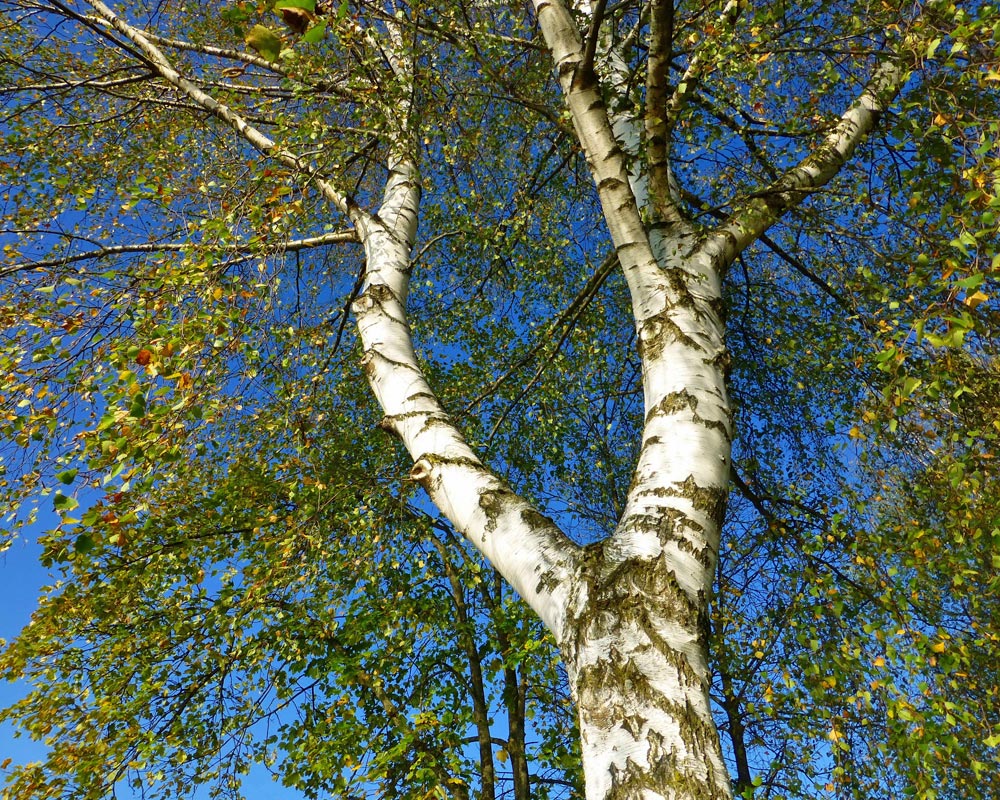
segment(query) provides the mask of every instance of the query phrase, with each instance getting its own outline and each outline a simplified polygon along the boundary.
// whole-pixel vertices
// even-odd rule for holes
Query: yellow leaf
[[[933,120],[933,123],[938,126],[943,126],[948,123],[948,119],[941,114],[937,113]]]
[[[946,645],[944,641],[938,641],[932,645],[931,650],[936,653],[942,653],[946,650]]]
[[[963,302],[967,306],[972,309],[976,308],[980,304],[989,299],[987,295],[981,291],[976,291],[976,292],[966,297]]]

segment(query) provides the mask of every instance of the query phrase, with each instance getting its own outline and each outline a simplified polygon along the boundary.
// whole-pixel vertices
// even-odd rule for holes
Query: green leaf
[[[107,411],[98,423],[96,430],[99,432],[106,430],[116,423],[116,416],[113,411]]]
[[[985,281],[985,275],[982,273],[975,273],[975,274],[955,282],[955,286],[965,289],[974,289],[979,287]]]
[[[920,386],[922,382],[920,379],[913,377],[906,377],[903,381],[901,388],[902,397],[909,397]]]
[[[327,20],[322,20],[313,26],[301,37],[303,42],[312,43],[316,43],[321,41],[326,32],[327,26]]]
[[[272,30],[261,24],[257,24],[246,34],[245,41],[248,46],[260,54],[260,56],[270,61],[278,60],[282,45],[280,37]]]
[[[548,58],[509,35],[528,22],[526,11],[443,0],[428,12],[433,36],[412,36],[415,10],[339,0],[226,0],[219,4],[157,3],[156,32],[215,52],[240,47],[260,66],[296,51],[281,71],[197,60],[214,101],[181,85],[167,104],[148,91],[108,92],[105,78],[149,68],[124,39],[87,40],[64,3],[12,18],[0,81],[12,96],[3,126],[0,274],[0,346],[0,508],[59,504],[56,529],[25,528],[63,573],[29,629],[0,654],[0,673],[33,678],[32,700],[0,715],[47,739],[39,768],[3,770],[13,796],[103,797],[116,764],[153,797],[183,797],[193,775],[237,797],[246,767],[264,762],[306,797],[343,797],[362,784],[413,799],[476,793],[484,774],[463,738],[476,724],[466,689],[476,661],[498,713],[491,735],[553,777],[565,796],[582,796],[579,745],[553,641],[514,593],[402,476],[410,466],[371,430],[379,414],[362,372],[402,374],[395,344],[371,362],[344,310],[376,268],[336,241],[304,258],[288,244],[339,231],[386,200],[416,238],[386,219],[420,263],[406,307],[370,288],[400,334],[411,325],[431,389],[505,474],[512,493],[549,500],[553,526],[577,528],[581,569],[617,580],[589,582],[598,613],[610,602],[634,618],[718,615],[714,658],[733,680],[724,705],[746,720],[749,763],[789,797],[817,794],[828,777],[843,797],[889,797],[897,787],[981,800],[993,789],[995,674],[1000,552],[1000,406],[996,160],[998,106],[995,3],[753,4],[753,13],[721,20],[714,9],[678,27],[676,54],[694,70],[648,110],[634,81],[603,81],[602,100],[634,145],[596,195]],[[719,603],[681,608],[646,589],[674,585],[653,558],[634,573],[612,538],[635,472],[656,476],[643,446],[697,456],[691,480],[657,486],[628,537],[674,536],[717,582]],[[620,274],[599,285],[617,240],[600,207],[626,172],[650,187],[650,201],[621,207],[656,235],[637,257],[650,261],[640,343]],[[855,93],[839,76],[895,76],[885,57],[914,66],[875,135],[853,141],[842,169],[823,150]],[[657,194],[668,189],[642,122],[671,128],[671,155],[694,191],[706,248],[663,217]],[[736,253],[718,243],[744,229],[723,294],[698,259]],[[385,193],[416,190],[398,171],[411,155],[421,160],[423,198],[400,207]],[[818,158],[828,167],[811,191],[773,192]],[[594,53],[594,72],[610,75],[629,20]],[[523,709],[534,742],[514,741],[518,685],[532,686]],[[640,45],[622,53],[631,72],[650,75],[652,51]],[[724,385],[726,365],[737,414],[722,391],[695,406],[695,390]],[[642,381],[671,385],[657,406],[645,408]],[[731,514],[723,509],[731,439],[735,487]],[[260,700],[288,710],[261,731]],[[937,629],[950,631],[943,653],[923,641]],[[753,231],[773,223],[773,244],[755,246]],[[863,46],[871,31],[889,31],[879,52]],[[212,123],[223,102],[236,125]],[[773,170],[747,169],[746,151]],[[297,690],[318,680],[314,698]]]
[[[71,511],[79,506],[79,502],[73,497],[57,492],[53,498],[53,505],[56,511],[65,512]]]
[[[130,417],[142,419],[146,413],[146,403],[145,396],[141,393],[137,393],[133,398],[129,411],[129,415]]]

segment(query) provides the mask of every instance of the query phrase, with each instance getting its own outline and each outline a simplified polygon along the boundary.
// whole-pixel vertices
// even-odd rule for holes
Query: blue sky
[[[10,641],[28,623],[35,608],[41,587],[49,583],[49,573],[38,563],[41,550],[34,541],[19,538],[0,558],[0,639]],[[12,725],[0,723],[0,763],[10,758],[14,764],[41,759],[45,752],[44,746],[25,737],[15,737]],[[251,772],[244,784],[244,794],[247,800],[302,800],[302,794],[278,785],[265,770]],[[0,707],[7,707],[25,694],[26,688],[23,684],[0,682]],[[131,800],[132,795],[120,789],[117,796],[121,800]],[[191,796],[192,800],[206,798],[209,793],[205,790]],[[4,782],[0,776],[0,787]]]
[[[31,613],[36,607],[40,588],[47,580],[47,574],[37,560],[41,550],[32,542],[18,540],[0,558],[0,639],[9,641],[28,623]],[[44,751],[40,745],[24,738],[14,738],[13,729],[8,724],[0,724],[0,762],[8,758],[18,762],[39,758]],[[0,681],[0,706],[6,707],[24,695],[23,686]]]

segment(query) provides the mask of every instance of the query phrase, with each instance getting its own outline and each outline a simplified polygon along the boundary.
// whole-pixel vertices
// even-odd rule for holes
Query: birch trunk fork
[[[722,310],[722,276],[735,257],[808,192],[832,179],[898,92],[906,73],[896,60],[885,60],[868,86],[814,153],[711,232],[698,231],[677,209],[667,138],[658,141],[646,170],[628,172],[624,150],[635,153],[642,139],[665,133],[648,111],[643,134],[636,119],[611,118],[603,102],[599,76],[589,67],[578,24],[560,0],[534,0],[535,11],[592,174],[630,294],[643,369],[645,416],[641,448],[623,516],[608,539],[580,547],[483,464],[446,413],[419,366],[407,321],[406,303],[420,208],[418,149],[408,121],[414,111],[406,100],[397,111],[398,128],[388,133],[388,175],[377,214],[358,208],[330,177],[313,173],[233,111],[178,74],[154,42],[97,0],[86,0],[99,17],[135,43],[165,80],[227,125],[264,154],[308,175],[329,202],[353,223],[366,258],[365,283],[354,305],[368,379],[385,415],[383,427],[397,434],[415,462],[410,473],[454,526],[499,570],[554,634],[564,658],[578,710],[587,800],[675,798],[679,800],[729,800],[732,792],[710,706],[707,617],[729,480],[732,415],[726,391],[727,358]],[[403,87],[413,80],[413,66],[396,23],[389,21],[388,59],[395,78]],[[647,85],[654,96],[664,95],[663,63],[655,58]],[[721,12],[724,22],[734,23],[740,6],[732,1]],[[611,53],[611,85],[623,62]],[[684,99],[675,94],[667,104],[675,114]],[[669,32],[658,30],[659,47],[669,47]],[[661,27],[669,15],[661,7],[653,15]],[[693,59],[688,71],[694,80],[700,63]]]

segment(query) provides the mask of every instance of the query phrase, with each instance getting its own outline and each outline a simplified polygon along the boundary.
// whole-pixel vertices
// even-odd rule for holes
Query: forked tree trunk
[[[620,525],[606,541],[582,549],[483,464],[446,413],[422,371],[410,336],[406,307],[420,199],[419,154],[407,91],[386,117],[387,177],[378,214],[361,208],[332,178],[308,168],[309,159],[287,150],[179,72],[150,38],[98,0],[86,0],[98,17],[141,50],[143,62],[195,104],[225,123],[263,154],[307,177],[335,209],[350,220],[366,253],[365,281],[354,305],[367,377],[385,414],[382,427],[397,434],[415,461],[410,475],[458,530],[497,568],[552,631],[560,645],[579,712],[587,800],[730,800],[732,793],[708,699],[707,612],[728,480],[732,423],[725,385],[726,353],[721,316],[721,279],[736,256],[780,217],[836,174],[896,95],[907,73],[895,55],[878,64],[869,84],[810,154],[762,191],[752,193],[713,231],[694,227],[676,205],[669,166],[669,117],[682,105],[704,62],[693,56],[671,99],[667,101],[672,5],[653,4],[644,128],[648,150],[645,168],[629,172],[621,138],[637,144],[639,119],[610,121],[594,56],[605,3],[595,3],[586,48],[578,19],[563,0],[534,0],[538,22],[548,45],[575,129],[588,161],[616,253],[629,288],[643,368],[644,419],[641,449]],[[386,40],[375,43],[400,91],[413,85],[413,66],[400,22],[386,21]],[[734,22],[743,4],[732,0],[723,10],[722,25]]]

